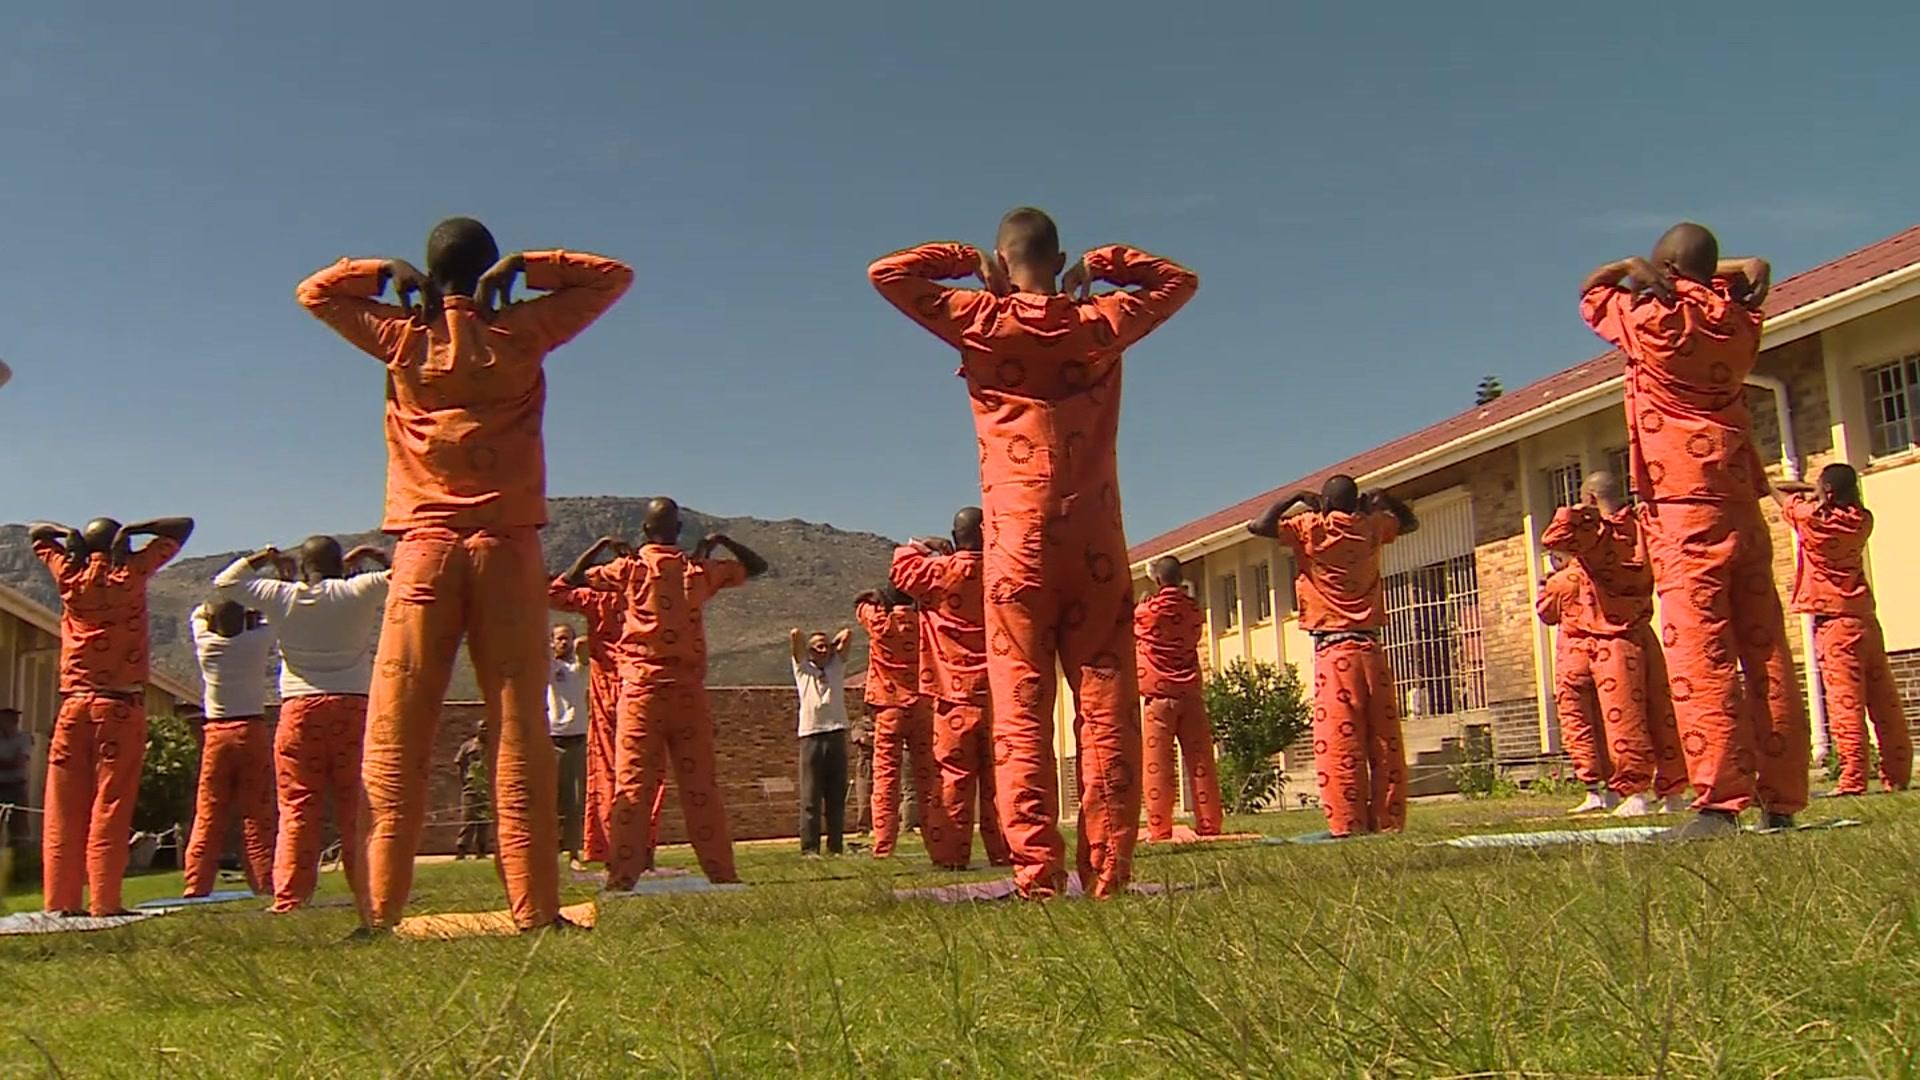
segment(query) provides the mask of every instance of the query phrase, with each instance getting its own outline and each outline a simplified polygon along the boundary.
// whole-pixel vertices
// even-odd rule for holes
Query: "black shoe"
[[[344,940],[344,944],[358,944],[390,939],[393,935],[392,929],[384,927],[360,926],[351,932]]]
[[[1717,810],[1703,810],[1696,813],[1685,822],[1668,830],[1661,835],[1661,839],[1675,841],[1714,839],[1737,835],[1740,831],[1737,816],[1729,812]]]
[[[1768,832],[1790,831],[1796,828],[1794,817],[1789,814],[1769,813],[1765,814],[1763,831]]]

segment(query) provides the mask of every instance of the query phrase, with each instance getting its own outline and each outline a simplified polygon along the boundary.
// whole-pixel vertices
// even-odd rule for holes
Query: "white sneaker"
[[[1679,814],[1687,812],[1691,807],[1691,799],[1684,794],[1676,794],[1667,797],[1662,804],[1660,812],[1666,814]]]
[[[1599,792],[1589,791],[1582,803],[1567,811],[1568,815],[1578,815],[1608,810],[1613,804],[1608,800],[1614,796],[1611,791]]]
[[[1619,818],[1634,818],[1653,815],[1656,811],[1654,804],[1647,793],[1636,793],[1623,801],[1612,812],[1611,816]]]

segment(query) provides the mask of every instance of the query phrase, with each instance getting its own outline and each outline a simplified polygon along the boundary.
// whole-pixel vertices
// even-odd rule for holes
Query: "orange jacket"
[[[1684,279],[1675,283],[1676,297],[1670,303],[1608,285],[1591,290],[1582,298],[1582,315],[1597,334],[1621,350],[1627,361],[1625,394],[1635,490],[1651,501],[1720,501],[1755,498],[1766,493],[1765,469],[1755,449],[1744,381],[1756,365],[1762,315],[1731,299],[1724,280],[1708,286]]]
[[[919,681],[919,613],[911,607],[892,608],[868,600],[856,605],[856,616],[870,639],[869,661],[864,688],[864,700],[868,704],[884,708],[908,706],[920,699]]]
[[[1541,542],[1547,548],[1570,556],[1579,564],[1591,595],[1591,607],[1579,631],[1599,636],[1624,636],[1652,623],[1654,580],[1644,534],[1633,507],[1624,507],[1610,516],[1590,507],[1561,507],[1542,533]]]
[[[1161,588],[1135,606],[1134,615],[1135,650],[1141,696],[1160,697],[1178,697],[1195,692],[1200,686],[1198,650],[1202,628],[1202,612],[1197,602],[1178,586]]]
[[[59,692],[69,694],[90,691],[140,691],[150,673],[148,579],[180,551],[180,544],[166,537],[153,537],[141,550],[131,553],[123,564],[115,566],[106,554],[93,554],[83,560],[72,559],[62,545],[47,541],[36,541],[31,548],[55,579],[62,604]]]
[[[923,554],[911,545],[895,549],[891,570],[891,583],[918,603],[920,635],[918,654],[922,690],[938,700],[965,704],[985,703],[988,699],[987,661],[984,622],[984,596],[981,553],[963,550],[950,555]]]
[[[1281,518],[1278,524],[1280,540],[1293,552],[1297,564],[1296,587],[1303,629],[1310,631],[1358,631],[1379,629],[1385,621],[1379,549],[1399,537],[1399,519],[1383,509],[1364,514],[1309,510]]]
[[[544,451],[542,433],[545,390],[542,362],[548,352],[570,340],[606,311],[632,283],[632,269],[614,260],[581,253],[548,251],[525,253],[525,284],[547,295],[510,305],[489,317],[469,297],[449,296],[430,325],[402,308],[374,301],[383,286],[382,260],[343,260],[312,275],[296,290],[299,302],[351,343],[386,364],[388,475],[384,529],[392,534],[423,526],[502,531],[546,524]]]
[[[646,544],[636,552],[590,569],[585,578],[592,589],[618,594],[624,598],[624,617],[616,654],[623,680],[653,686],[704,685],[709,663],[701,608],[719,591],[746,583],[746,568],[734,560],[696,560],[672,545]]]
[[[1873,528],[1873,515],[1863,507],[1833,507],[1821,510],[1817,500],[1799,495],[1789,501],[1783,514],[1800,539],[1791,604],[1794,612],[1821,615],[1869,616],[1875,614],[1875,601],[1864,570],[1865,548]]]
[[[1549,576],[1542,586],[1536,601],[1536,613],[1542,624],[1558,627],[1564,635],[1586,636],[1594,607],[1592,585],[1578,563],[1570,563]]]
[[[624,631],[626,605],[623,596],[589,587],[570,587],[563,578],[557,578],[550,583],[548,594],[550,607],[554,610],[582,615],[586,618],[589,656],[594,669],[617,674],[619,641]]]

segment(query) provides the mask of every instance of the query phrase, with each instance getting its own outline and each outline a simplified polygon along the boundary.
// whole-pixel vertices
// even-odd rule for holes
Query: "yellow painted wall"
[[[1896,651],[1920,648],[1920,560],[1913,555],[1916,539],[1920,539],[1920,465],[1912,464],[1870,471],[1863,477],[1862,494],[1875,516],[1875,530],[1869,546],[1872,583],[1888,651]]]

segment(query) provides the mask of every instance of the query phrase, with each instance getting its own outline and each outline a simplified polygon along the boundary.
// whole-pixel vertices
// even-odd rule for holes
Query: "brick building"
[[[1559,753],[1551,690],[1552,637],[1533,615],[1544,559],[1537,537],[1557,507],[1575,499],[1583,473],[1604,467],[1626,478],[1621,356],[1610,352],[1142,543],[1131,550],[1134,575],[1143,589],[1147,561],[1169,553],[1186,560],[1209,616],[1203,658],[1215,665],[1242,658],[1290,663],[1309,673],[1312,651],[1294,604],[1292,559],[1278,544],[1246,535],[1243,524],[1278,499],[1342,472],[1408,500],[1421,516],[1422,529],[1388,548],[1384,556],[1389,623],[1384,638],[1400,689],[1417,791],[1446,786],[1445,762],[1465,737],[1490,737],[1498,758],[1519,767]],[[1878,518],[1868,563],[1910,723],[1920,717],[1920,566],[1898,554],[1902,544],[1920,541],[1920,226],[1777,284],[1769,300],[1761,356],[1748,390],[1760,445],[1774,478],[1811,476],[1827,463],[1844,460],[1862,471],[1864,496]],[[1775,535],[1776,575],[1784,596],[1793,575],[1794,543],[1768,504]],[[1824,704],[1818,679],[1805,681],[1816,722],[1816,750],[1825,751]],[[1811,627],[1794,628],[1794,654],[1804,666]],[[1289,770],[1309,764],[1290,753]]]

